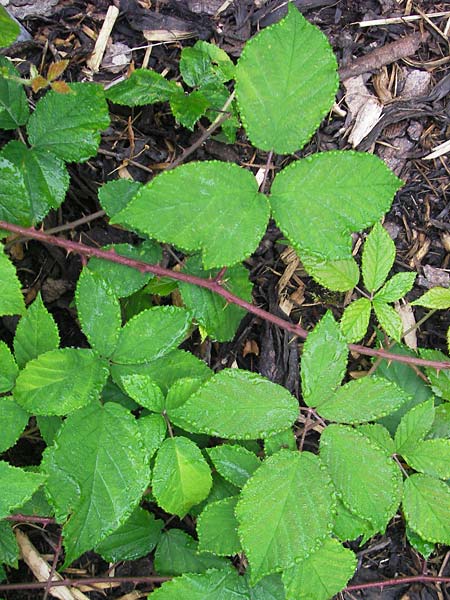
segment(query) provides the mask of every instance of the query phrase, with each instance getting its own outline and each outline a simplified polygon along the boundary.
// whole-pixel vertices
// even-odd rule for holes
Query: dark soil
[[[350,65],[359,57],[367,55],[367,67],[364,78],[368,91],[385,101],[380,122],[356,148],[376,152],[406,181],[385,220],[398,248],[396,269],[417,271],[419,277],[408,299],[413,300],[441,277],[446,286],[450,267],[449,174],[448,154],[433,160],[423,160],[435,147],[448,139],[450,131],[450,62],[448,41],[437,30],[448,32],[449,16],[432,19],[435,29],[425,20],[360,28],[358,21],[402,16],[413,3],[403,0],[296,0],[298,8],[329,37],[341,67]],[[113,106],[111,126],[102,137],[100,154],[83,165],[70,165],[71,187],[62,208],[47,217],[43,226],[47,230],[70,223],[98,211],[97,188],[103,183],[127,172],[135,179],[146,183],[195,142],[207,123],[203,123],[192,133],[176,124],[166,105],[156,105],[135,109]],[[237,59],[245,42],[261,28],[279,19],[283,12],[282,0],[259,1],[235,0],[217,17],[213,17],[222,1],[166,0],[124,0],[110,40],[132,47],[133,66],[141,67],[148,44],[142,30],[182,30],[190,32],[191,37],[153,46],[148,67],[176,76],[181,48],[200,39],[214,42]],[[65,74],[65,81],[82,81],[88,76],[86,63],[111,1],[61,0],[57,2],[10,2],[22,6],[22,22],[33,39],[17,44],[2,53],[21,60],[19,67],[27,76],[31,62],[44,73],[50,63],[67,57],[71,62]],[[290,318],[309,329],[328,308],[340,317],[346,299],[343,294],[331,294],[309,279],[299,265],[280,295],[278,283],[287,266],[280,232],[272,224],[256,253],[247,261],[254,287],[255,304],[286,317],[279,304],[290,298]],[[201,341],[194,335],[188,347],[217,370],[236,362],[240,367],[257,371],[299,395],[299,348],[286,333],[250,315],[244,318],[233,342],[222,344]],[[80,331],[73,306],[73,293],[81,267],[80,259],[57,248],[30,241],[10,246],[29,304],[40,290],[59,327],[63,346],[87,346],[87,342]],[[450,576],[449,552],[440,546],[425,563],[407,543],[401,519],[393,519],[385,535],[376,537],[363,547],[351,546],[358,553],[359,568],[351,584],[422,574]],[[255,171],[266,164],[267,154],[253,149],[241,131],[234,146],[210,138],[188,159],[232,161]],[[345,88],[342,83],[337,100],[345,112],[332,113],[297,157],[323,150],[351,148],[347,137],[353,125],[345,104]],[[450,598],[444,586],[418,584],[340,594],[341,599],[420,600]],[[370,52],[420,30],[428,34],[415,53],[379,69],[371,69]],[[66,230],[63,234],[93,245],[135,240],[131,235],[110,226],[104,217]],[[439,310],[418,333],[418,345],[446,351],[445,334],[450,324],[449,314]],[[15,465],[38,464],[43,445],[33,436],[22,439],[6,456]],[[53,553],[58,537],[57,528],[27,529],[32,541],[43,554]],[[92,552],[78,560],[76,576],[106,576],[109,566]],[[148,575],[153,567],[150,558],[115,566],[114,576]],[[450,4],[433,0],[417,0],[415,7],[426,14],[450,10]],[[121,597],[136,587],[129,583],[111,591],[89,593],[92,600]],[[17,321],[13,317],[0,319],[0,337],[11,343]],[[34,576],[21,564],[19,570],[8,570],[8,583],[31,582]],[[28,600],[45,595],[39,590],[3,592],[8,600]],[[93,79],[105,84],[128,71],[126,65],[115,74],[103,65]],[[290,157],[274,157],[270,178],[289,162]],[[424,87],[411,83],[417,75],[429,74],[429,80]],[[368,361],[355,357],[354,370],[368,368]],[[398,102],[406,85],[412,85],[409,98]],[[311,432],[304,443],[313,448],[316,440]],[[165,253],[165,266],[174,264],[170,252]],[[10,138],[1,133],[0,144]],[[152,591],[150,586],[139,586],[144,591]]]

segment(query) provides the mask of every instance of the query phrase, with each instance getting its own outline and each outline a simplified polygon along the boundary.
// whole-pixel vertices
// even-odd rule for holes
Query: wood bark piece
[[[51,572],[51,566],[45,561],[31,542],[26,534],[17,527],[15,533],[16,539],[20,549],[21,555],[23,559],[39,582],[48,582]],[[50,595],[61,600],[90,600],[87,596],[77,589],[71,589],[66,586],[60,586],[56,587],[52,587],[48,590]],[[59,581],[63,579],[58,573],[54,573],[51,581]]]
[[[107,11],[106,16],[95,45],[94,50],[87,62],[87,66],[94,72],[98,72],[101,63],[105,52],[109,37],[119,14],[119,10],[115,5],[110,5]]]

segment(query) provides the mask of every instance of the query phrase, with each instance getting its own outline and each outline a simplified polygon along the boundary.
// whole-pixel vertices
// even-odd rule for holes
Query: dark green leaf
[[[2,283],[2,292],[0,295],[0,315],[10,315],[23,314],[25,311],[25,305],[21,290],[21,286],[14,267],[6,255],[3,250],[3,246],[0,242],[0,280]],[[1,205],[1,198],[0,200],[0,207]]]
[[[197,523],[197,530],[199,541],[198,552],[210,552],[219,556],[230,556],[236,554],[241,551],[241,546],[237,531],[238,523],[235,516],[235,509],[238,498],[237,496],[217,501],[208,504],[198,518]]]
[[[0,74],[0,129],[15,129],[25,124],[28,120],[29,112],[27,97],[23,88],[22,84],[13,78],[20,77],[20,75],[11,62],[5,56],[0,56],[0,68],[5,70],[6,74]]]
[[[209,83],[230,81],[234,76],[234,72],[235,68],[231,60],[225,52],[217,46],[207,42],[199,40],[191,47],[184,47],[181,53],[179,68],[184,81],[189,87],[202,87]]]
[[[142,185],[140,182],[127,179],[119,179],[117,180],[110,181],[101,186],[98,192],[98,196],[101,207],[103,208],[109,217],[112,217],[123,209],[131,200],[136,194]]]
[[[136,69],[127,80],[113,86],[108,89],[105,96],[114,103],[129,106],[141,106],[158,102],[163,102],[169,100],[173,93],[176,93],[179,89],[175,83],[166,79],[161,75],[154,71],[146,69]]]
[[[1,429],[0,430],[0,452],[3,452],[13,446],[26,426],[30,415],[25,411],[9,396],[1,397],[0,398]]]
[[[22,469],[14,467],[3,461],[0,461],[0,483],[2,491],[0,498],[0,520],[9,515],[13,510],[23,505],[33,494],[37,489],[45,480],[44,476],[37,473],[27,472]]]
[[[380,223],[376,223],[367,238],[364,245],[362,256],[362,271],[364,284],[367,290],[372,293],[379,289],[383,284],[387,277],[393,265],[395,257],[395,245],[388,233]]]
[[[5,342],[0,341],[0,394],[10,391],[14,386],[19,370],[15,360],[9,348]]]
[[[262,463],[257,456],[251,452],[240,446],[236,445],[223,444],[206,450],[208,454],[219,474],[228,481],[239,488],[243,486],[254,472]]]

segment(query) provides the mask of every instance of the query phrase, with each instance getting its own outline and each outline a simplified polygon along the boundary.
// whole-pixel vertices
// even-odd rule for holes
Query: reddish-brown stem
[[[146,584],[163,583],[171,579],[171,577],[155,576],[139,576],[135,577],[97,577],[74,579],[70,579],[68,578],[51,582],[51,588],[65,586],[77,587],[89,585],[95,586],[96,584],[105,583],[109,583],[113,585],[128,583],[141,584]],[[46,587],[47,583],[45,580],[44,582],[30,583],[4,584],[0,584],[0,591],[20,590],[41,589]]]
[[[225,288],[215,279],[206,279],[192,275],[149,264],[119,255],[113,250],[104,250],[61,238],[55,237],[31,228],[26,228],[6,222],[0,220],[0,230],[4,230],[62,248],[69,252],[73,252],[88,257],[95,257],[113,262],[136,269],[143,273],[148,272],[160,277],[168,277],[175,280],[182,281],[204,288],[223,297],[228,303],[237,305],[264,320],[272,323],[302,339],[306,339],[308,332],[298,324],[291,323],[234,295]],[[450,361],[435,361],[391,353],[383,349],[375,349],[355,344],[349,344],[349,349],[363,355],[379,357],[388,360],[413,365],[438,369],[450,369]]]
[[[4,519],[15,523],[34,523],[39,524],[44,526],[57,523],[54,518],[48,517],[32,516],[19,514],[13,514],[6,517]]]
[[[441,583],[450,584],[450,577],[429,576],[423,575],[419,575],[417,576],[403,577],[361,584],[357,584],[348,586],[342,591],[356,591],[366,589],[379,587],[383,589],[384,587],[417,583],[435,583],[433,584]]]

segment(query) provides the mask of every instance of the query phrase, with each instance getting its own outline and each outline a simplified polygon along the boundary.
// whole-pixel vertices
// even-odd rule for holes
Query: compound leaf
[[[85,334],[92,348],[102,356],[107,358],[113,354],[117,344],[121,327],[121,311],[118,299],[111,289],[107,281],[86,266],[79,277],[75,295],[78,315],[83,333]]]
[[[106,93],[106,97],[111,101],[117,104],[129,106],[141,106],[151,104],[157,102],[163,102],[169,100],[173,94],[177,92],[180,88],[173,82],[168,80],[157,72],[147,69],[135,69],[128,79],[109,88]]]
[[[152,481],[152,489],[159,506],[168,512],[184,517],[191,507],[205,499],[210,492],[212,481],[210,469],[201,452],[194,442],[184,437],[167,438],[161,446],[156,457]]]
[[[294,6],[290,4],[288,15],[278,23],[265,29],[246,44],[236,67],[236,94],[241,119],[247,134],[253,145],[267,151],[272,150],[281,154],[294,152],[304,146],[332,106],[338,86],[336,58],[328,41],[320,30],[308,22]]]
[[[403,416],[399,424],[395,433],[395,452],[403,456],[406,453],[413,452],[418,444],[422,441],[430,430],[433,424],[435,413],[434,402],[432,398],[415,406]]]
[[[291,426],[298,416],[298,402],[286,389],[254,373],[235,369],[224,369],[210,379],[181,406],[171,412],[171,418],[176,425],[179,417],[182,421],[182,428],[188,422],[193,433],[203,433],[231,439],[254,439],[263,438]]]
[[[336,539],[331,538],[325,540],[323,544],[311,555],[284,571],[282,578],[286,589],[286,600],[328,600],[343,589],[356,570],[357,562],[355,554],[350,550],[342,546]]]
[[[404,481],[403,510],[409,525],[423,540],[450,545],[450,522],[448,516],[450,512],[450,488],[447,483],[423,474],[413,474]]]
[[[178,346],[184,339],[190,324],[191,316],[186,310],[173,306],[153,307],[141,312],[129,320],[120,331],[116,348],[111,358],[115,363],[130,364],[138,364],[153,361],[163,356]]]
[[[25,306],[24,299],[21,292],[21,286],[14,267],[7,256],[3,251],[3,244],[0,243],[0,280],[2,283],[2,292],[0,295],[0,315],[8,315],[23,314],[25,311]]]
[[[13,78],[20,77],[20,73],[7,58],[0,56],[0,69],[5,70],[4,74],[0,74],[0,128],[8,130],[17,128],[23,125],[27,122],[29,115],[29,110],[27,97],[23,88],[22,84]]]
[[[372,293],[379,289],[383,284],[387,277],[393,265],[395,257],[395,245],[388,233],[380,223],[376,223],[366,239],[363,250],[362,257],[362,271],[364,284],[367,290]]]
[[[319,406],[328,400],[334,391],[340,384],[344,376],[347,364],[348,350],[347,344],[330,310],[321,320],[309,334],[304,344],[301,365],[301,379],[303,398],[308,406]]]
[[[124,210],[113,217],[112,223],[124,223],[149,236],[192,252],[202,250],[203,266],[208,269],[238,263],[254,251],[266,230],[269,214],[268,200],[258,192],[258,185],[252,174],[234,164],[214,161],[188,163],[173,170],[164,172],[142,188]]]
[[[62,160],[69,162],[83,162],[96,154],[99,146],[100,138],[100,131],[107,128],[109,124],[109,113],[103,90],[100,85],[91,83],[69,83],[70,93],[60,94],[51,90],[37,103],[36,108],[29,120],[27,126],[27,130],[30,142],[34,148],[51,152]]]
[[[394,411],[408,400],[408,396],[403,390],[393,383],[383,378],[372,376],[350,381],[328,396],[318,408],[319,414],[327,420],[343,423],[357,424],[378,419]]]
[[[374,300],[378,302],[382,302],[386,303],[391,302],[395,302],[406,295],[411,289],[414,283],[416,277],[416,273],[403,272],[396,274],[386,282],[384,286],[375,294]]]
[[[14,390],[14,398],[18,404],[30,413],[36,415],[65,415],[86,405],[99,397],[108,375],[108,369],[106,363],[95,355],[91,350],[79,348],[64,348],[49,351],[28,362],[18,376]]]
[[[410,467],[417,471],[442,479],[450,479],[450,439],[429,439],[424,441],[419,442],[415,448],[403,454],[404,458]]]
[[[0,340],[0,394],[10,391],[14,386],[15,381],[19,371],[18,367],[10,350],[6,343]]]
[[[28,196],[28,209],[30,223],[41,222],[50,210],[58,208],[64,200],[69,184],[69,174],[63,161],[47,150],[37,148],[31,149],[21,142],[17,141],[11,141],[2,149],[2,156],[12,163],[20,170]]]
[[[260,459],[252,452],[241,446],[227,444],[223,444],[206,450],[217,471],[223,478],[239,488],[243,486],[249,478],[261,464]]]
[[[198,552],[210,552],[219,556],[230,556],[236,554],[241,551],[241,546],[237,531],[238,524],[235,515],[235,509],[238,498],[237,496],[223,499],[212,503],[208,503],[198,518],[197,523],[197,530],[199,541]]]
[[[400,342],[403,334],[403,324],[399,314],[394,309],[379,298],[374,298],[373,303],[373,308],[380,325],[389,337],[393,338],[395,341]]]
[[[316,154],[294,162],[275,177],[271,192],[271,204],[275,220],[301,258],[303,252],[325,262],[337,260],[351,260],[351,233],[368,227],[377,221],[390,207],[395,192],[399,189],[401,182],[385,165],[380,159],[373,155],[348,151],[333,151]]]
[[[47,493],[59,516],[71,514],[63,529],[66,553],[65,565],[69,564],[84,552],[94,547],[125,523],[137,505],[149,482],[150,475],[145,452],[134,416],[118,404],[110,403],[103,405],[94,402],[67,417],[58,434],[55,445],[45,451],[42,466],[44,472],[48,474]]]
[[[25,411],[9,396],[0,397],[0,404],[1,422],[2,426],[0,432],[0,452],[3,452],[13,446],[26,426],[30,415]]]
[[[340,425],[329,425],[322,434],[320,442],[320,455],[327,466],[333,482],[344,505],[359,517],[368,521],[379,531],[383,531],[391,517],[395,514],[400,502],[402,480],[399,469],[385,451],[361,433],[349,427]]]
[[[341,329],[348,343],[350,343],[359,341],[366,334],[369,323],[372,304],[369,299],[362,297],[350,303],[344,310],[341,320]]]
[[[34,301],[27,309],[26,313],[20,320],[17,326],[13,343],[16,361],[20,368],[24,367],[26,363],[44,353],[58,348],[60,340],[57,326],[52,315],[49,313],[44,304],[40,293],[39,293]]]
[[[419,298],[413,302],[411,302],[411,305],[416,306],[421,306],[432,309],[446,309],[450,308],[450,289],[438,286],[436,286],[429,290]]]
[[[2,489],[2,493],[0,497],[0,519],[4,519],[15,509],[21,506],[30,499],[34,493],[46,479],[42,474],[27,472],[22,469],[12,466],[4,461],[0,461],[0,480]]]
[[[236,509],[236,514],[239,524],[239,534],[251,568],[251,577],[253,584],[266,575],[289,567],[315,550],[330,532],[333,524],[335,503],[333,487],[326,471],[318,458],[310,453],[282,450],[267,459],[248,481],[242,490]]]

